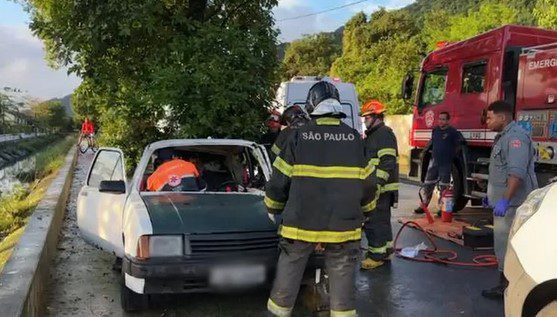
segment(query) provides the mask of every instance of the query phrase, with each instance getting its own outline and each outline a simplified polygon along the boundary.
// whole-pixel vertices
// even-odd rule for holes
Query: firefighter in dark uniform
[[[273,145],[276,141],[281,131],[281,125],[280,123],[281,113],[274,109],[270,110],[270,114],[268,118],[265,123],[267,128],[267,132],[260,136],[258,143],[264,146],[269,154],[272,163],[273,159],[274,161],[274,156],[272,150]]]
[[[272,179],[267,183],[265,201],[271,219],[278,214],[282,214],[282,222],[279,228],[281,253],[278,261],[276,276],[267,306],[269,312],[276,316],[290,316],[296,299],[308,258],[319,244],[324,250],[325,263],[330,283],[330,302],[331,316],[356,316],[355,303],[355,270],[358,260],[362,224],[366,213],[372,210],[376,187],[372,182],[373,165],[365,159],[363,142],[358,132],[341,121],[344,116],[336,87],[329,82],[321,81],[312,86],[308,95],[306,109],[312,119],[309,123],[295,130],[274,162]]]
[[[274,162],[274,159],[279,155],[281,151],[284,147],[289,137],[293,131],[306,124],[310,119],[304,109],[303,109],[298,105],[292,105],[284,110],[284,111],[280,118],[280,124],[286,127],[281,131],[271,149],[272,154],[271,157],[271,161]]]
[[[361,269],[370,270],[380,266],[390,259],[393,249],[391,218],[391,209],[398,201],[398,156],[397,139],[391,128],[385,125],[384,118],[385,106],[377,100],[372,100],[362,105],[360,116],[365,118],[366,131],[365,148],[367,158],[372,160],[375,165],[375,172],[371,175],[377,185],[376,206],[365,223],[364,229],[368,243],[368,250],[365,258],[361,263]]]

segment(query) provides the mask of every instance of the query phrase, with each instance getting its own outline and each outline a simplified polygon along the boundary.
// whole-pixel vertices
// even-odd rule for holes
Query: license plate
[[[239,265],[237,266],[221,266],[213,268],[210,272],[209,281],[210,285],[216,287],[241,287],[257,285],[264,283],[266,279],[266,271],[264,265]]]

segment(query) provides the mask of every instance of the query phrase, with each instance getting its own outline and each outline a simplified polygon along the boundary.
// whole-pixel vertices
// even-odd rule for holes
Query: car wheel
[[[149,308],[149,295],[143,294],[138,294],[126,287],[124,278],[123,277],[124,273],[122,273],[121,289],[120,293],[121,301],[121,306],[123,310],[127,312],[145,310]]]

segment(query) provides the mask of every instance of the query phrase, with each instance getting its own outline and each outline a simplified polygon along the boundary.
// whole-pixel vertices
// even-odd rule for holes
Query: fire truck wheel
[[[465,208],[468,203],[469,199],[464,196],[464,178],[457,166],[453,164],[451,173],[453,183],[454,193],[454,211],[459,211]]]

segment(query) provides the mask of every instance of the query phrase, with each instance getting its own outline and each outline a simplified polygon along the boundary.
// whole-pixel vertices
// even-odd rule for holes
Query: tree
[[[371,99],[378,99],[385,103],[389,114],[406,113],[410,110],[408,106],[400,97],[400,84],[406,72],[419,64],[421,48],[421,43],[418,37],[418,30],[409,13],[403,10],[391,11],[383,9],[373,13],[368,21],[363,13],[359,13],[348,22],[344,31],[343,44],[343,54],[333,64],[331,71],[333,76],[337,76],[356,85],[361,103]]]
[[[42,127],[51,131],[57,132],[64,131],[68,131],[71,127],[71,119],[68,118],[65,109],[60,101],[46,101],[33,105],[32,110],[34,116],[37,123]]]
[[[518,12],[506,3],[486,3],[481,5],[478,10],[471,10],[466,14],[454,15],[450,15],[445,11],[438,11],[432,12],[426,16],[422,33],[422,38],[428,50],[434,50],[438,41],[445,41],[454,42],[463,40],[491,30],[498,27],[508,24],[517,23]]]
[[[297,75],[319,75],[323,76],[328,75],[331,66],[333,62],[341,53],[341,47],[337,44],[333,34],[327,33],[319,33],[319,34],[307,36],[299,40],[294,41],[287,47],[281,67],[282,80],[287,80]]]
[[[31,0],[32,29],[44,42],[53,64],[69,66],[69,70],[82,78],[83,82],[77,90],[75,99],[78,115],[92,115],[102,129],[101,141],[108,145],[121,147],[131,158],[132,163],[137,160],[147,143],[164,138],[218,137],[255,138],[259,133],[272,97],[271,87],[275,79],[278,62],[276,58],[276,31],[273,27],[272,8],[277,4],[277,0],[209,0],[85,1],[59,0]]]
[[[548,28],[557,29],[557,1],[553,0],[538,0],[533,10],[533,14],[537,20],[539,26]]]

